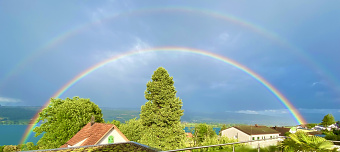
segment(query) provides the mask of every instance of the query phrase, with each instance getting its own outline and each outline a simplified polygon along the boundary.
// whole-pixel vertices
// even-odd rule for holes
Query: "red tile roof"
[[[193,137],[192,133],[186,133],[186,137],[191,138]]]
[[[95,123],[91,126],[91,123],[89,123],[86,125],[75,135],[65,144],[60,147],[61,148],[66,146],[67,148],[67,145],[71,145],[72,146],[86,139],[80,146],[92,145],[96,145],[107,133],[113,129],[114,129],[127,141],[129,141],[125,136],[124,134],[120,132],[118,128],[114,125],[113,124]]]

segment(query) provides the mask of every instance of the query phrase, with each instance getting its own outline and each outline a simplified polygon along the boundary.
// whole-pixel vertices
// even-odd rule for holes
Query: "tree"
[[[225,123],[224,125],[223,123],[223,126],[222,126],[220,131],[219,132],[220,137],[222,135],[222,131],[228,128]]]
[[[290,134],[288,139],[287,137],[282,143],[283,149],[286,151],[317,151],[326,150],[332,147],[333,145],[333,143],[329,141],[328,142],[325,138],[314,136],[310,136],[306,133],[302,131],[299,131],[294,134]]]
[[[147,88],[145,92],[145,97],[148,101],[141,107],[141,111],[140,118],[142,124],[145,128],[141,142],[143,144],[149,145],[149,146],[165,150],[180,148],[184,147],[185,137],[184,126],[180,124],[180,119],[183,114],[182,106],[182,102],[176,95],[176,91],[174,85],[173,77],[170,77],[166,69],[161,67],[156,70],[152,76],[152,81],[147,82]]]
[[[117,127],[119,128],[121,123],[120,121],[116,120],[112,120],[112,122],[108,121],[107,120],[107,124],[113,124]]]
[[[321,124],[326,127],[335,123],[335,122],[334,118],[332,114],[328,114],[325,116],[324,117]]]
[[[127,138],[131,141],[139,142],[142,136],[142,132],[144,131],[143,126],[141,123],[140,119],[137,120],[135,117],[134,119],[130,119],[130,120],[125,122],[125,124],[122,124],[119,129]]]
[[[59,99],[55,99],[51,98],[49,105],[39,113],[39,118],[37,122],[41,121],[42,124],[38,127],[34,128],[33,132],[36,132],[35,137],[39,136],[41,133],[46,132],[43,136],[37,143],[40,149],[45,149],[58,148],[65,143],[71,138],[83,127],[90,122],[91,117],[94,116],[95,118],[95,122],[104,122],[102,113],[100,108],[95,104],[88,99],[76,97],[71,98],[73,99],[67,98],[65,100]]]
[[[201,124],[196,125],[194,131],[194,136],[193,134],[194,142],[195,146],[199,146],[202,145],[203,141],[208,138],[216,138],[217,134],[215,132],[212,127],[206,124],[201,123]]]

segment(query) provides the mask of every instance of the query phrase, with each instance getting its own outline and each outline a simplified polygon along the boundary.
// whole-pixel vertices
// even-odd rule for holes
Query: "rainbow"
[[[230,14],[224,14],[216,12],[210,10],[189,8],[185,7],[166,7],[164,8],[147,8],[136,10],[129,11],[117,14],[92,22],[77,26],[58,35],[49,41],[41,47],[30,56],[22,60],[16,64],[12,70],[8,72],[4,76],[0,82],[0,90],[3,85],[10,78],[16,73],[17,73],[35,59],[42,55],[45,52],[49,51],[53,47],[82,32],[96,25],[102,24],[104,22],[112,21],[112,20],[129,16],[142,15],[159,12],[175,12],[192,13],[211,17],[233,23],[234,24],[239,25],[271,40],[282,46],[286,47],[290,51],[301,58],[308,66],[315,70],[318,70],[322,72],[318,72],[321,76],[325,77],[325,80],[333,82],[328,84],[339,84],[337,80],[329,70],[321,65],[316,63],[314,59],[310,55],[304,51],[296,47],[279,36],[273,32],[271,32],[260,26],[237,17]]]
[[[98,63],[91,67],[85,70],[76,76],[68,82],[54,94],[51,98],[58,98],[78,82],[85,77],[98,69],[112,62],[116,61],[125,57],[131,56],[143,53],[162,52],[179,52],[196,54],[212,58],[233,66],[244,72],[260,83],[262,85],[278,99],[289,111],[295,120],[299,124],[306,124],[306,122],[302,116],[289,100],[277,89],[262,77],[261,76],[245,66],[233,60],[223,56],[213,53],[201,50],[189,48],[175,47],[163,47],[159,48],[153,48],[141,50],[137,50],[126,52],[103,61]],[[39,116],[38,112],[33,118],[30,124],[27,128],[20,142],[21,144],[25,143],[28,138],[32,132],[33,129],[36,125]],[[40,111],[45,108],[50,104],[48,100],[41,109]]]

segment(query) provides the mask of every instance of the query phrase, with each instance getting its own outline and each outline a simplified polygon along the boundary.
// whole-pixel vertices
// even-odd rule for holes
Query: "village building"
[[[249,141],[259,140],[263,140],[264,141],[249,142],[248,144],[253,147],[258,147],[258,146],[262,147],[273,146],[277,145],[278,141],[281,141],[278,138],[280,134],[280,132],[265,126],[258,126],[256,123],[255,126],[237,126],[231,127],[221,131],[221,136],[225,136],[229,138],[237,139],[239,143],[240,142]]]
[[[63,145],[59,148],[75,147],[80,146],[94,145],[98,145],[116,143],[127,142],[129,141],[125,136],[115,125],[111,124],[97,123],[91,122],[86,125],[75,135],[68,141]]]
[[[270,128],[275,130],[279,132],[280,132],[279,136],[285,136],[287,132],[292,132],[290,130],[292,129],[290,128],[286,128],[282,126],[283,127],[279,127],[275,126],[276,127],[270,127]]]

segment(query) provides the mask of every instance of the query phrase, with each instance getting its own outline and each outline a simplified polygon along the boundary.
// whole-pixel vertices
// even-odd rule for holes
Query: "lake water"
[[[220,130],[222,129],[220,128],[213,128],[213,129],[216,133],[218,135]],[[191,131],[188,130],[191,130],[189,129],[194,127],[192,127],[188,128],[190,127],[185,127],[185,129],[184,129],[186,133]],[[191,133],[193,133],[192,131]]]
[[[0,125],[0,145],[18,145],[23,135],[25,130],[27,127],[27,125]],[[27,142],[32,142],[36,144],[38,140],[43,136],[41,135],[35,138],[34,135],[36,133],[31,133],[31,134]],[[215,130],[216,134],[218,134],[221,128],[212,128]],[[185,127],[185,132],[189,132],[189,128],[187,127]]]
[[[18,145],[23,135],[25,130],[27,127],[27,125],[0,125],[0,145]],[[36,143],[41,137],[42,136],[36,137],[34,137],[34,133],[33,132],[30,136],[30,139],[29,137],[28,142],[31,142]]]

